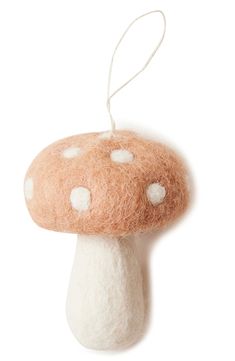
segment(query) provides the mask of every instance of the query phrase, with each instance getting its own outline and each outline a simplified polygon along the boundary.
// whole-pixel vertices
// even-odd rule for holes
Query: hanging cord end
[[[110,119],[111,123],[111,131],[112,135],[114,133],[116,129],[116,125],[111,112],[111,107],[110,98],[111,100],[110,96],[107,100],[106,104]]]

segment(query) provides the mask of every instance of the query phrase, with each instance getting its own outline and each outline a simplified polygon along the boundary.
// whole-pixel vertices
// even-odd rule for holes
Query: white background
[[[235,108],[234,104],[235,80],[235,42],[234,1],[199,0],[195,1],[93,0],[80,1],[70,0],[0,0],[0,157],[1,171],[0,203],[1,229],[0,254],[0,360],[85,360],[156,360],[160,361],[179,360],[218,360],[235,361],[235,231],[234,227],[235,187],[234,157],[235,153]],[[157,8],[165,11],[168,26],[165,41],[148,69],[113,100],[113,112],[119,128],[127,128],[156,135],[174,145],[187,159],[194,182],[194,200],[190,210],[184,220],[157,239],[149,257],[152,297],[151,320],[145,336],[141,342],[127,351],[119,353],[102,353],[88,350],[79,345],[68,328],[65,313],[65,302],[76,239],[75,235],[59,234],[40,229],[31,220],[26,209],[22,190],[24,174],[32,159],[43,147],[56,140],[72,134],[109,129],[109,120],[105,107],[108,66],[115,44],[129,22],[142,13]],[[115,84],[125,79],[143,63],[162,29],[161,18],[157,16],[139,24],[122,47],[115,69]]]

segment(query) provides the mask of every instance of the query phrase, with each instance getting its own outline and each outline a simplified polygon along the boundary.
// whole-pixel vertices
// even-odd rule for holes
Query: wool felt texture
[[[66,308],[67,317],[69,325],[74,335],[81,344],[89,348],[100,350],[115,350],[125,348],[138,340],[143,332],[144,322],[144,303],[141,271],[139,263],[135,253],[134,243],[125,239],[118,239],[107,237],[78,235],[76,252],[69,287]]]
[[[51,230],[91,235],[106,235],[121,236],[154,229],[158,230],[172,222],[182,214],[187,206],[189,198],[186,172],[182,160],[170,149],[161,143],[146,139],[131,131],[116,131],[112,133],[92,133],[72,136],[58,141],[44,149],[33,161],[27,173],[25,180],[26,189],[25,193],[28,209],[33,219],[38,225]],[[164,199],[160,203],[153,204],[149,199],[147,190],[150,185],[156,183],[165,189]],[[78,188],[86,189],[87,199],[80,201],[79,200],[71,202],[71,192]],[[118,161],[118,155],[122,149],[122,161]],[[79,203],[84,208],[80,212]],[[87,206],[83,206],[85,200]],[[72,204],[78,204],[77,208]],[[81,192],[77,191],[78,197]]]

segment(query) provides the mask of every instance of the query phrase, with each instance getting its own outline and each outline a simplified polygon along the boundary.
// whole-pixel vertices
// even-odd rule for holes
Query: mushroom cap
[[[32,218],[40,226],[50,230],[84,234],[107,235],[121,236],[138,232],[159,229],[167,225],[181,215],[187,206],[189,198],[186,170],[180,158],[171,150],[163,144],[150,140],[145,139],[135,133],[128,131],[115,131],[115,133],[92,133],[72,136],[58,141],[44,149],[34,160],[28,170],[25,180],[25,196],[28,208]]]

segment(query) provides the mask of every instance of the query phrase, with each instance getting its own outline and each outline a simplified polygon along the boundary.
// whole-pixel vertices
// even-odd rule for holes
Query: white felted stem
[[[141,334],[143,329],[144,319],[144,305],[142,283],[142,277],[139,263],[136,257],[133,243],[125,239],[79,235],[78,238],[75,258],[71,276],[67,302],[67,314],[68,322],[73,333],[80,343],[89,348],[100,350],[110,350],[123,348],[137,341]]]

